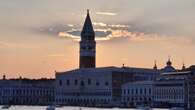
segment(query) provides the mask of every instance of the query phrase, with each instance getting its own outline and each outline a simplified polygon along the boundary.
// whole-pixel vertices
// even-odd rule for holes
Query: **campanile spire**
[[[95,37],[95,34],[91,20],[89,12],[89,8],[87,11],[87,15],[85,20],[81,34],[81,40],[89,39],[90,40],[91,39],[92,41]]]
[[[89,9],[87,9],[87,14],[89,14]]]
[[[79,67],[82,68],[95,68],[96,63],[95,59],[96,61],[96,49],[95,34],[91,20],[89,12],[89,9],[87,9],[87,15],[84,23],[83,28],[81,32],[80,50],[80,58]]]

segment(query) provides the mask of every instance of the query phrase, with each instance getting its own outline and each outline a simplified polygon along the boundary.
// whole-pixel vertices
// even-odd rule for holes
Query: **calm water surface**
[[[46,110],[46,106],[12,106],[8,109],[1,109],[1,108],[0,106],[0,110]],[[58,107],[60,108],[56,108],[56,110],[80,110],[79,107]],[[96,108],[92,108],[82,107],[82,110],[111,110],[111,109]],[[126,109],[116,108],[112,108],[112,110],[135,110],[137,109]],[[155,110],[169,110],[167,109],[152,109]]]

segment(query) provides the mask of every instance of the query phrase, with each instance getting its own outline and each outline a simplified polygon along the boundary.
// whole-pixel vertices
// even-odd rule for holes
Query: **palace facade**
[[[18,79],[8,79],[10,80],[3,78],[5,79],[0,80],[0,104],[3,105],[46,105],[53,104],[54,100],[54,79],[37,79],[39,80],[25,79],[20,78]]]

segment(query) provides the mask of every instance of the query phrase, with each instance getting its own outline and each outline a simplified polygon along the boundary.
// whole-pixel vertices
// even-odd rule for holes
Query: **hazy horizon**
[[[120,67],[124,64],[131,67],[152,68],[154,64],[154,60],[156,60],[158,68],[163,68],[166,64],[169,55],[174,67],[180,69],[183,62],[188,66],[195,64],[194,54],[195,46],[195,20],[195,16],[194,12],[195,8],[195,0],[190,0],[186,1],[182,0],[114,0],[107,1],[103,0],[65,0],[32,0],[34,1],[26,0],[4,0],[0,2],[0,11],[1,15],[0,22],[0,70],[0,75],[6,74],[7,77],[17,77],[21,76],[30,78],[49,77],[54,77],[55,73],[54,71],[65,71],[78,68],[79,62],[79,42],[78,42],[83,23],[85,19],[87,9],[90,9],[90,14],[96,34],[96,39],[97,43],[96,54],[97,67],[112,66],[116,66]]]

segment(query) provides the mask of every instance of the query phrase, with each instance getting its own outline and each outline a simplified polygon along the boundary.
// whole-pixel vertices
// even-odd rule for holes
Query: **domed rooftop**
[[[167,66],[163,68],[163,71],[166,72],[175,72],[177,70],[173,67],[171,66]]]
[[[175,72],[176,70],[172,65],[172,63],[170,59],[171,58],[169,58],[166,64],[167,64],[162,70],[165,72]]]

